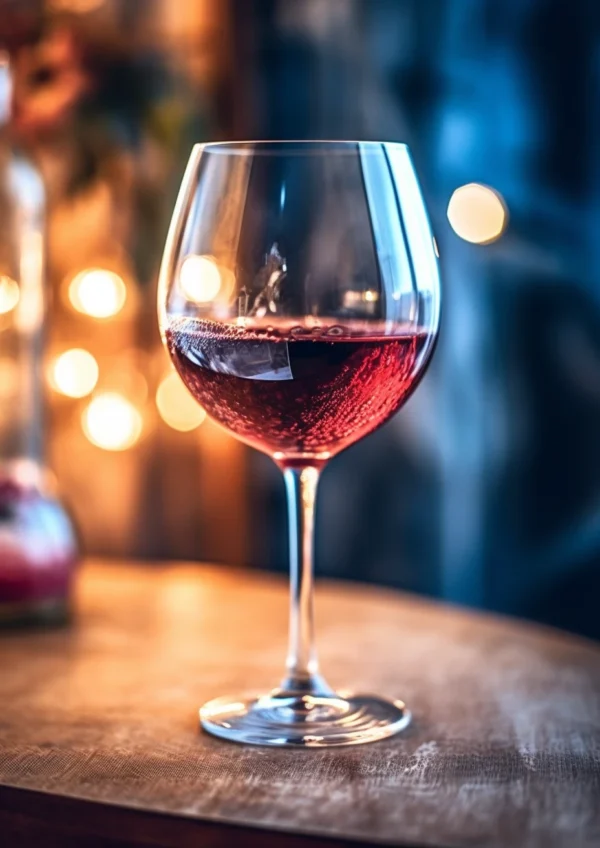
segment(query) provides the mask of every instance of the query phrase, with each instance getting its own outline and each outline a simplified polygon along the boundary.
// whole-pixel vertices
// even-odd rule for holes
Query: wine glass
[[[204,729],[228,740],[265,745],[315,747],[364,743],[392,735],[409,725],[410,714],[404,703],[374,696],[337,694],[320,675],[313,636],[313,534],[316,490],[321,470],[328,460],[387,421],[404,403],[423,374],[434,347],[439,322],[440,288],[436,248],[408,149],[400,143],[317,141],[204,143],[193,148],[173,214],[160,273],[158,304],[161,333],[180,378],[209,415],[237,438],[271,456],[283,472],[288,499],[291,593],[289,643],[286,674],[279,687],[264,695],[216,698],[199,709]]]

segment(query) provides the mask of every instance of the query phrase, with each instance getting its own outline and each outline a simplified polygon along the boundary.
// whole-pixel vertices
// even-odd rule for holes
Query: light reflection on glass
[[[34,333],[41,329],[44,316],[44,243],[42,234],[36,228],[26,229],[22,239],[22,253],[20,263],[20,302],[15,321],[17,328],[24,333]]]
[[[188,299],[196,303],[205,303],[214,300],[221,290],[222,280],[218,265],[213,257],[204,255],[191,255],[186,257],[182,263],[179,274],[179,280],[180,288]]]

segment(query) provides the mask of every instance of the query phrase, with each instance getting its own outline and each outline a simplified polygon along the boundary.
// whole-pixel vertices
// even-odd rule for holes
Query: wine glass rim
[[[266,140],[247,140],[200,142],[193,145],[192,152],[196,153],[205,150],[210,153],[231,154],[265,154],[281,152],[289,153],[318,154],[322,152],[355,153],[359,150],[380,150],[384,148],[394,148],[408,150],[408,145],[403,142],[391,141],[330,139]]]

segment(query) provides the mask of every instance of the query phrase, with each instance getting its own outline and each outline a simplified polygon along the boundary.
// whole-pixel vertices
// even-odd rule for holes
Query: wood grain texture
[[[4,636],[0,640],[0,785],[1,845],[200,845],[321,845],[325,840],[427,846],[600,846],[600,647],[562,633],[436,605],[388,591],[331,582],[318,587],[317,613],[322,666],[332,684],[405,699],[415,714],[412,728],[393,740],[348,749],[304,751],[243,747],[215,739],[197,731],[197,707],[214,695],[271,688],[281,677],[285,642],[287,603],[285,583],[274,577],[222,568],[178,567],[147,571],[130,565],[87,565],[79,583],[79,622],[69,630]],[[95,815],[105,828],[92,827],[85,840],[81,829],[101,806],[109,804],[117,832],[107,832],[107,815]],[[76,828],[60,842],[51,837],[53,817],[57,826]],[[87,803],[88,815],[77,819],[75,798]],[[44,807],[39,797],[16,789],[46,793]],[[127,825],[127,808],[138,824]]]

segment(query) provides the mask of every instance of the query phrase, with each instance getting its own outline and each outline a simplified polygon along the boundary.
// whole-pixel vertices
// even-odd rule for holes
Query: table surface
[[[280,680],[285,649],[287,606],[285,582],[277,577],[222,567],[143,567],[122,563],[88,563],[79,578],[77,623],[64,630],[3,635],[0,639],[0,831],[9,841],[2,845],[83,846],[87,845],[334,846],[377,843],[418,846],[600,846],[600,646],[556,631],[431,603],[391,591],[337,582],[318,585],[317,618],[322,668],[332,684],[404,699],[414,712],[413,726],[395,739],[358,747],[305,751],[248,747],[217,740],[197,730],[197,707],[211,697],[251,689],[266,690]]]

